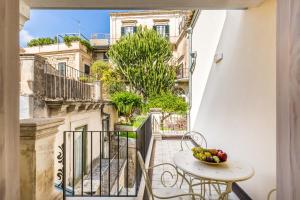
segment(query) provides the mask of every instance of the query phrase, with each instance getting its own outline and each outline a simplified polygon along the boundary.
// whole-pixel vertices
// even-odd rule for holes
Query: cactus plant
[[[112,45],[108,53],[110,59],[115,66],[117,71],[121,74],[123,80],[127,82],[134,91],[142,95],[146,99],[152,96],[173,90],[175,84],[176,72],[177,66],[171,64],[172,56],[172,49],[170,42],[153,30],[141,27],[138,27],[137,32],[129,35],[123,36],[116,44]]]

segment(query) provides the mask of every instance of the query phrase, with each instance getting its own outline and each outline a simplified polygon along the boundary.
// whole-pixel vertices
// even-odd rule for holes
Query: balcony
[[[91,36],[90,42],[92,46],[97,47],[95,48],[100,48],[109,47],[111,45],[111,41],[110,34],[104,33],[93,33]]]
[[[63,165],[60,171],[62,176],[61,182],[56,185],[58,190],[62,191],[62,195],[64,199],[72,199],[78,197],[82,198],[95,197],[108,197],[112,198],[129,197],[136,198],[138,194],[142,180],[140,167],[137,163],[137,151],[141,152],[144,159],[151,154],[153,142],[152,133],[152,117],[149,115],[142,125],[134,131],[86,131],[82,132],[78,131],[70,131],[64,132],[64,138],[61,150],[59,162]]]
[[[55,101],[68,101],[73,102],[77,101],[86,102],[96,102],[100,100],[100,84],[95,78],[80,71],[74,68],[67,66],[63,66],[61,69],[57,66],[53,66],[48,63],[45,58],[37,55],[26,54],[20,56],[22,77],[21,78],[21,95],[25,96],[32,95],[37,96],[40,100],[48,102]]]
[[[189,77],[189,68],[182,65],[181,64],[176,73],[177,82],[187,82]]]
[[[95,78],[76,69],[68,66],[64,66],[63,70],[58,71],[58,67],[54,67],[48,64],[44,65],[45,95],[45,99],[50,101],[53,100],[57,100],[78,101],[76,100],[85,101],[90,101],[97,100],[100,98],[96,90],[97,89],[99,90],[100,85],[95,82]]]
[[[110,45],[114,44],[115,42],[121,38],[121,36],[117,37],[111,37],[111,35],[106,33],[93,33],[91,36],[90,42],[92,46],[96,48],[96,50],[101,50],[108,49]],[[170,44],[175,44],[178,42],[179,36],[177,35],[167,35],[169,34],[162,36],[164,37],[172,43]]]

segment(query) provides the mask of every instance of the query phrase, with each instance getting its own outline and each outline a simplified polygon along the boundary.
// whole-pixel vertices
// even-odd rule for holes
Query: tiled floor
[[[180,140],[162,140],[160,141],[156,141],[155,152],[154,162],[153,164],[155,165],[163,163],[172,163],[173,165],[173,157],[176,152],[180,151]],[[164,171],[169,170],[174,174],[175,174],[175,170],[170,166],[161,166],[157,168],[156,167],[153,171],[152,178],[152,185],[153,189],[159,189],[164,188],[163,184],[161,182],[161,175]],[[169,173],[164,175],[166,185],[169,186],[173,184],[176,179],[172,179],[172,178]],[[206,199],[218,199],[217,193],[212,188],[212,194],[206,196]],[[231,193],[229,197],[230,200],[238,200],[239,198],[233,193]],[[183,183],[182,188],[186,191],[188,191],[188,185]],[[200,188],[196,188],[194,192],[200,192]],[[178,184],[173,187],[179,187],[180,183],[176,183]],[[208,194],[208,187],[207,190],[206,194]]]

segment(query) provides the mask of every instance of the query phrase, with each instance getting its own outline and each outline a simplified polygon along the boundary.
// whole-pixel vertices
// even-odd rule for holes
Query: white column
[[[299,159],[300,151],[300,100],[300,84],[299,80],[300,74],[300,61],[299,57],[300,53],[300,27],[299,23],[300,13],[300,0],[278,0],[277,3],[277,55],[277,199],[282,199],[289,200],[300,199],[300,190],[298,189],[300,184],[300,163]]]
[[[52,200],[59,196],[54,188],[54,172],[55,166],[54,159],[55,155],[54,154],[56,146],[54,146],[56,136],[58,133],[58,127],[64,123],[64,119],[60,118],[34,118],[32,119],[28,119],[22,120],[20,125],[21,129],[20,136],[20,159],[21,171],[20,169],[21,194],[22,200]]]
[[[20,0],[19,11],[20,14],[19,19],[19,29],[21,30],[23,27],[26,21],[29,20],[30,16],[30,9],[28,0]]]
[[[18,57],[19,47],[19,0],[0,0],[0,42],[1,46],[0,51],[0,130],[0,198],[2,200],[20,200],[20,195],[19,182],[20,178],[19,173],[19,130],[19,61]]]

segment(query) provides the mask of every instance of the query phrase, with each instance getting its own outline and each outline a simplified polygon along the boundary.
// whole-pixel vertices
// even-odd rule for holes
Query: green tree
[[[137,32],[133,34],[122,37],[116,44],[112,45],[108,53],[110,59],[116,67],[117,71],[121,74],[123,80],[127,82],[134,91],[139,93],[146,99],[152,96],[172,91],[174,87],[177,67],[171,64],[172,54],[171,44],[167,39],[161,36],[155,30],[139,27],[138,26]]]
[[[125,90],[124,86],[124,82],[122,81],[120,76],[116,71],[110,64],[109,62],[98,60],[93,63],[91,69],[92,75],[97,78],[96,79],[101,81],[101,82],[105,88],[104,88],[110,95],[115,93],[116,92],[124,91]]]
[[[126,119],[126,123],[127,123],[131,122],[132,115],[135,110],[141,107],[142,103],[141,97],[135,94],[130,92],[125,91],[123,92],[118,92],[112,95],[112,101],[117,108],[118,111],[120,115],[124,116]]]
[[[185,100],[181,97],[175,95],[171,93],[167,93],[154,97],[150,98],[146,106],[147,110],[149,110],[151,108],[160,108],[162,112],[161,125],[163,129],[164,120],[168,118],[170,115],[175,113],[180,114],[186,114],[188,109],[188,106]]]

